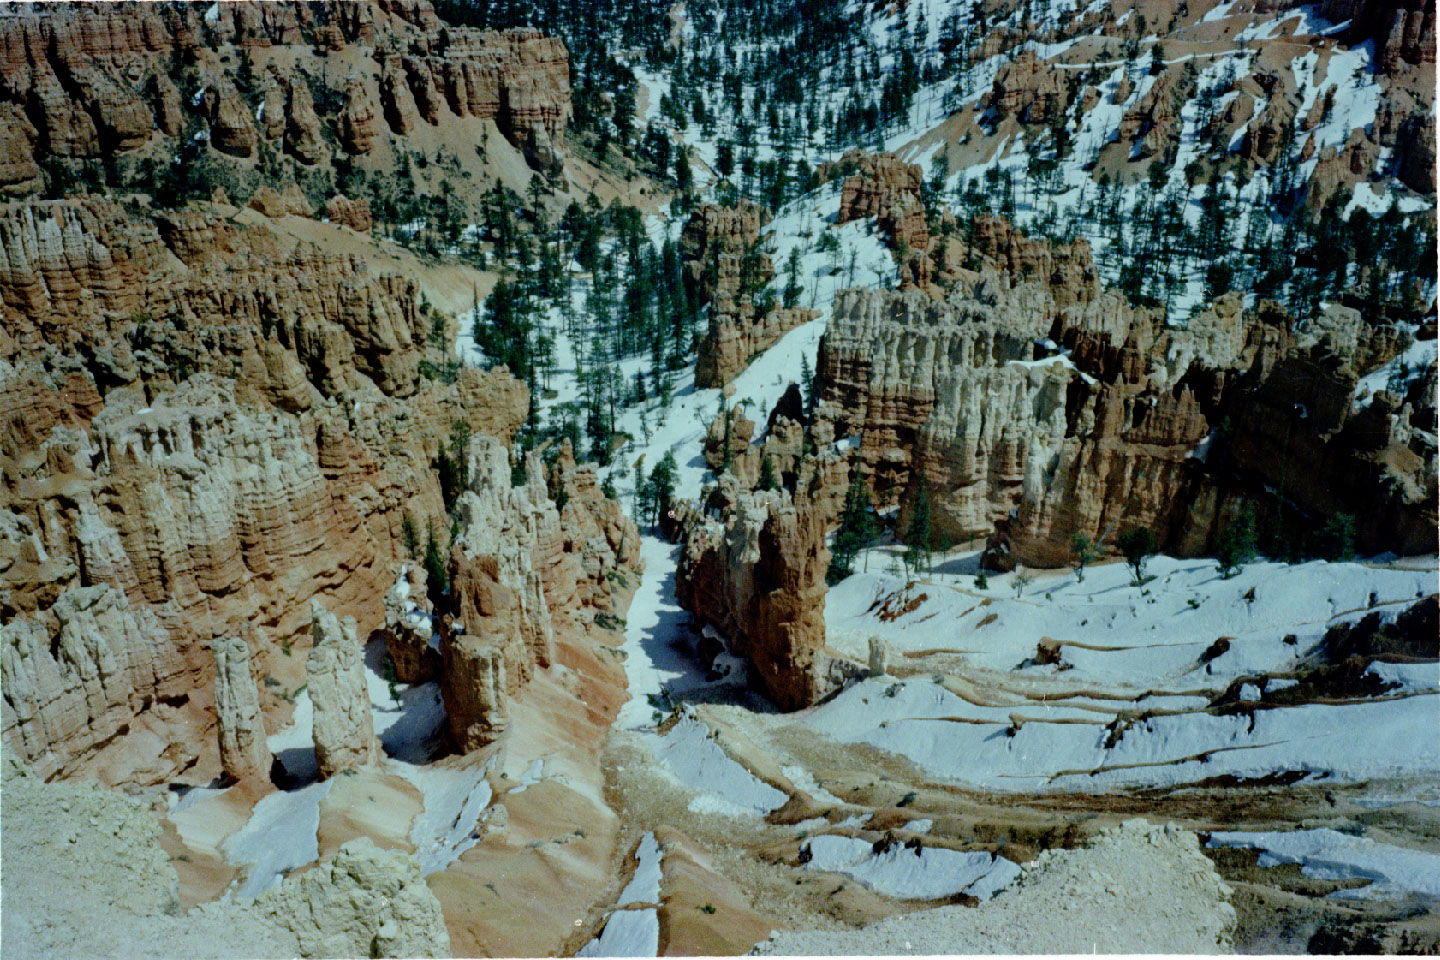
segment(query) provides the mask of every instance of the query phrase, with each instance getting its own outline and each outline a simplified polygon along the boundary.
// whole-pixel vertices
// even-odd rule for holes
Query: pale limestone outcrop
[[[307,661],[307,684],[314,711],[313,725],[316,757],[321,778],[327,778],[343,770],[364,766],[379,758],[379,748],[373,731],[373,717],[364,666],[363,647],[357,637],[354,618],[338,619],[317,600],[311,600],[313,646]]]
[[[110,781],[159,778],[194,761],[199,745],[166,735],[166,724],[188,720],[187,663],[171,645],[165,629],[148,609],[132,607],[122,590],[108,584],[68,588],[38,617],[17,619],[9,608],[0,635],[0,675],[3,679],[3,722],[5,745],[44,778],[91,773]],[[127,751],[99,769],[86,763],[95,753],[120,738],[128,738]],[[38,538],[31,538],[26,549],[43,561]]]
[[[251,670],[251,651],[245,635],[216,636],[210,644],[216,672],[214,689],[221,762],[226,775],[236,781],[263,780],[270,775],[272,756],[268,746],[258,692]]]
[[[785,334],[819,315],[813,309],[756,303],[759,292],[774,276],[773,260],[762,248],[759,233],[771,218],[768,210],[746,199],[732,208],[706,204],[693,211],[682,233],[679,244],[684,281],[699,305],[709,305],[707,332],[699,344],[695,373],[697,386],[716,387],[728,382],[749,366],[750,360],[779,341]]]
[[[363,837],[344,843],[331,860],[290,880],[237,911],[288,932],[297,939],[300,957],[368,956],[395,957],[449,957],[450,941],[439,901],[426,885],[415,857],[398,851],[379,849],[371,839]]]
[[[320,124],[308,85],[302,81],[287,83],[286,120],[283,141],[284,150],[305,165],[314,165],[329,154],[320,133]]]
[[[113,953],[117,943],[133,945],[154,955],[208,957],[446,957],[453,952],[439,902],[422,878],[416,858],[399,851],[378,849],[368,837],[348,841],[328,860],[251,900],[229,900],[202,904],[183,914],[174,862],[161,845],[161,823],[153,808],[140,800],[87,783],[43,783],[6,750],[4,760],[5,952],[28,956],[100,956]]]
[[[547,477],[536,454],[527,456],[525,484],[513,487],[506,446],[488,437],[474,437],[468,451],[470,486],[458,499],[459,531],[450,558],[451,589],[459,624],[440,634],[441,682],[452,738],[463,752],[491,743],[505,730],[509,700],[540,670],[551,666],[557,635],[575,636],[614,616],[616,583],[628,582],[627,572],[638,566],[638,535],[618,503],[603,496],[592,465],[577,469],[568,447],[562,448],[552,479]],[[558,508],[548,489],[565,490],[564,508]]]
[[[367,154],[372,150],[379,135],[379,119],[368,89],[359,77],[352,76],[346,81],[345,106],[341,114],[339,134],[342,145],[350,154]]]
[[[394,580],[404,517],[437,517],[444,507],[431,463],[456,421],[509,442],[525,415],[526,387],[503,370],[461,369],[454,385],[419,378],[418,361],[429,319],[418,310],[416,287],[395,277],[372,278],[358,259],[320,257],[310,250],[281,257],[267,228],[242,227],[202,210],[168,212],[140,221],[102,200],[15,205],[0,215],[0,292],[13,320],[0,329],[0,462],[10,522],[0,525],[0,596],[8,620],[37,619],[48,637],[47,610],[66,589],[101,582],[118,587],[134,611],[153,618],[160,638],[146,656],[166,678],[157,696],[136,696],[127,705],[131,736],[71,739],[56,764],[116,782],[165,780],[195,761],[216,762],[209,640],[234,622],[257,622],[278,638],[308,628],[307,601],[320,592],[337,615],[354,616],[366,634],[383,622],[383,596]],[[41,712],[67,709],[52,697]]]
[[[369,234],[373,223],[373,217],[368,201],[363,199],[352,200],[341,195],[330,197],[325,206],[325,213],[330,220],[363,234]]]
[[[280,49],[310,75],[324,74],[316,57],[359,48],[355,61],[382,60],[395,45],[408,51],[401,83],[359,69],[347,77],[337,128],[342,147],[351,154],[368,154],[378,137],[378,117],[382,110],[398,133],[408,133],[411,125],[394,121],[423,100],[422,112],[433,125],[444,115],[494,119],[505,136],[549,171],[558,167],[565,128],[571,113],[568,52],[561,41],[528,28],[499,32],[444,25],[429,3],[350,2],[223,8],[156,8],[123,20],[102,4],[78,3],[0,21],[0,60],[6,80],[0,101],[21,107],[38,119],[35,143],[46,155],[93,159],[145,145],[157,129],[166,139],[185,136],[184,110],[175,89],[182,54],[207,63],[208,85],[197,112],[207,122],[209,143],[224,156],[254,157],[259,137],[283,139],[283,148],[305,164],[324,163],[329,155],[307,83],[285,78],[266,92],[259,118],[239,94],[239,62],[229,50],[213,61],[204,56],[202,43]],[[380,95],[379,110],[373,102],[372,88]]]
[[[507,685],[504,653],[500,644],[467,634],[461,634],[442,645],[442,687],[451,739],[462,753],[481,748],[497,740],[509,727]]]

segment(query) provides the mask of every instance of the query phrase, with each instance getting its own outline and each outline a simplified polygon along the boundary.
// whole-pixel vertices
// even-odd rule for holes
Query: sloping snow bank
[[[732,816],[763,815],[782,806],[789,799],[784,793],[760,780],[732,758],[709,737],[710,732],[704,723],[688,712],[653,749],[662,768],[679,782],[697,794],[689,805],[691,811]]]
[[[653,957],[658,954],[659,940],[659,923],[656,908],[648,908],[640,910],[618,911],[612,914],[601,934],[584,946],[575,954],[579,957]]]
[[[1255,832],[1231,831],[1213,832],[1207,847],[1237,847],[1262,851],[1258,866],[1268,867],[1289,863],[1300,864],[1305,876],[1325,880],[1367,879],[1373,881],[1365,887],[1336,891],[1329,896],[1336,899],[1399,899],[1411,894],[1440,900],[1440,855],[1406,849],[1327,829]]]
[[[986,852],[966,852],[930,847],[912,849],[898,844],[881,853],[875,853],[870,843],[857,838],[823,835],[808,842],[811,859],[804,865],[808,869],[844,874],[851,877],[875,892],[897,899],[932,900],[964,893],[986,900],[1020,875],[1020,866]]]
[[[329,791],[333,781],[322,781],[295,790],[278,792],[264,797],[255,807],[246,825],[224,842],[222,849],[230,863],[245,867],[244,878],[231,893],[239,898],[251,898],[279,886],[283,877],[291,871],[318,859],[319,805]]]
[[[1229,953],[1236,916],[1227,900],[1230,890],[1201,851],[1195,834],[1168,825],[1162,828],[1134,819],[1098,835],[1086,849],[1047,852],[1023,868],[1018,882],[976,908],[950,906],[893,916],[857,931],[782,932],[757,945],[756,953],[779,955],[852,955],[1021,953]]]
[[[400,773],[421,791],[424,799],[424,810],[415,818],[410,835],[423,875],[427,876],[447,867],[478,842],[475,828],[493,795],[484,767],[465,769],[397,765]]]

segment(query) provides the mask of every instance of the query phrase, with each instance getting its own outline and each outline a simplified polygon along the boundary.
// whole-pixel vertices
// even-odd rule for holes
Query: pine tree
[[[804,402],[804,409],[807,420],[812,419],[815,402],[815,388],[814,375],[807,356],[802,353],[801,362],[801,385]]]
[[[869,491],[857,468],[852,473],[851,482],[847,492],[839,527],[832,541],[832,559],[826,574],[828,583],[832,585],[851,575],[855,556],[875,537],[878,527],[871,506]]]
[[[762,458],[758,487],[762,490],[773,491],[779,489],[779,483],[775,471],[773,463],[767,453]]]
[[[436,538],[434,518],[431,518],[427,526],[427,541],[424,562],[428,583],[428,590],[432,603],[439,607],[444,596],[449,589],[447,565]]]
[[[1239,573],[1245,564],[1254,558],[1256,550],[1256,528],[1253,508],[1247,504],[1237,518],[1220,537],[1217,546],[1218,571],[1223,579],[1230,579]]]
[[[407,556],[411,559],[416,559],[419,550],[418,529],[412,516],[407,510],[402,521],[402,540]]]
[[[928,571],[930,567],[931,515],[925,471],[923,465],[919,475],[917,492],[906,534],[906,542],[905,561],[908,568],[917,572],[923,569]]]
[[[667,451],[653,470],[649,479],[650,508],[651,524],[658,522],[661,512],[667,510],[673,497],[678,477],[678,470],[673,451]]]
[[[1087,564],[1096,558],[1096,550],[1089,538],[1078,532],[1072,536],[1071,543],[1072,552],[1076,559],[1076,570],[1077,582],[1084,582],[1085,569]]]
[[[1133,572],[1135,585],[1142,585],[1145,581],[1144,571],[1149,558],[1155,553],[1156,545],[1153,533],[1146,527],[1137,527],[1122,533],[1118,539],[1117,544]]]

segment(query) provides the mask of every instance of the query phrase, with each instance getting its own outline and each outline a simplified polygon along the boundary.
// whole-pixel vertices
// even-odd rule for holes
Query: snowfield
[[[1440,855],[1407,849],[1327,829],[1314,829],[1289,832],[1254,832],[1218,831],[1211,834],[1208,847],[1238,847],[1262,851],[1257,865],[1265,867],[1288,863],[1300,864],[1305,876],[1327,880],[1365,879],[1370,881],[1367,885],[1334,891],[1331,898],[1352,900],[1397,899],[1412,895],[1440,900]]]
[[[933,847],[914,849],[898,845],[876,854],[871,843],[859,839],[823,834],[811,840],[804,847],[812,854],[804,869],[844,874],[853,878],[875,892],[897,899],[932,900],[964,893],[986,900],[1020,875],[1019,865],[985,852],[965,852]]]
[[[1360,563],[1252,564],[1232,580],[1220,580],[1213,561],[1154,558],[1154,580],[1132,587],[1129,568],[1115,563],[1090,568],[1082,584],[1070,573],[1050,572],[1014,594],[1015,575],[993,576],[987,592],[947,582],[914,584],[881,574],[856,574],[830,591],[826,610],[830,647],[862,661],[871,637],[880,637],[902,656],[945,656],[945,674],[874,678],[857,683],[805,716],[808,727],[843,742],[865,743],[908,758],[930,773],[966,786],[1007,791],[1088,791],[1191,784],[1219,776],[1258,779],[1285,772],[1344,780],[1440,773],[1440,756],[1412,731],[1435,728],[1440,719],[1440,676],[1433,665],[1375,664],[1374,673],[1398,688],[1374,699],[1219,711],[1207,709],[1236,679],[1255,678],[1239,689],[1239,701],[1253,703],[1294,682],[1288,675],[1317,647],[1331,624],[1357,621],[1370,610],[1388,618],[1437,587],[1434,559],[1395,567]],[[1042,643],[1059,654],[1059,663],[1040,663]]]

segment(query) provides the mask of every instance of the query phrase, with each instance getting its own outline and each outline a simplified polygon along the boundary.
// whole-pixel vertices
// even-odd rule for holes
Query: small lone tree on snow
[[[1146,527],[1137,527],[1122,533],[1117,542],[1119,547],[1134,575],[1135,586],[1145,583],[1145,567],[1149,559],[1157,551],[1153,533]]]
[[[1256,551],[1256,536],[1254,511],[1248,504],[1236,519],[1221,536],[1217,544],[1218,571],[1223,579],[1233,578],[1254,558]]]
[[[1071,539],[1071,548],[1076,560],[1076,570],[1077,582],[1084,582],[1085,576],[1085,568],[1088,563],[1096,559],[1097,552],[1095,547],[1086,535],[1076,532]]]

